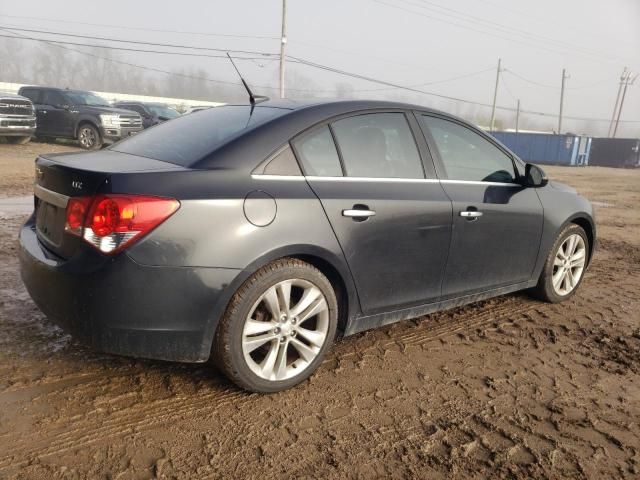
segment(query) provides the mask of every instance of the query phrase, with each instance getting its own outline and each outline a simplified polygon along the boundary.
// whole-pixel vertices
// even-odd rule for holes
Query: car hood
[[[138,115],[137,113],[130,110],[120,108],[112,107],[93,106],[85,105],[79,105],[75,107],[83,112],[89,113],[102,114],[100,113],[109,114],[117,114]]]
[[[558,190],[569,193],[577,194],[577,190],[563,183],[555,181],[549,181],[549,186],[550,186],[555,189]]]

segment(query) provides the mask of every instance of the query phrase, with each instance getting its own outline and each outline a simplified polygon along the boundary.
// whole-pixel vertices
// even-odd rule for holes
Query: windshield
[[[170,122],[165,122],[126,139],[110,147],[111,150],[168,162],[184,166],[189,166],[204,158],[239,132],[249,130],[261,123],[289,112],[287,109],[257,106],[250,116],[250,106],[221,106],[200,111],[193,114],[181,116]]]
[[[181,115],[177,111],[170,107],[166,105],[154,105],[146,104],[147,108],[157,117],[164,117],[170,119],[176,118]]]
[[[65,93],[67,97],[71,100],[72,104],[76,105],[99,106],[110,106],[106,100],[99,96],[91,92],[79,91],[66,91]]]

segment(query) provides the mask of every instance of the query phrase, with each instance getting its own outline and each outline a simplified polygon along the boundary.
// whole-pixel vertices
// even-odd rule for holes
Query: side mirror
[[[533,164],[527,163],[525,167],[525,173],[524,180],[525,186],[532,187],[542,187],[546,186],[548,182],[548,178],[545,172],[538,166]]]

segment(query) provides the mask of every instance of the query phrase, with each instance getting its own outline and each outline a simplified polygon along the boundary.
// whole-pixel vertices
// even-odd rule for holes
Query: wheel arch
[[[591,263],[594,250],[595,252],[595,243],[596,239],[595,234],[595,227],[592,220],[586,216],[582,216],[578,215],[571,219],[568,223],[572,223],[577,225],[581,227],[585,232],[588,238],[589,244],[589,253],[587,265]]]
[[[78,121],[75,126],[74,133],[74,139],[78,139],[79,130],[83,125],[88,124],[95,128],[99,135],[101,135],[100,129],[99,127],[93,118],[89,117],[81,117]]]
[[[336,293],[339,309],[338,330],[341,335],[348,324],[350,318],[356,314],[359,309],[359,303],[355,286],[346,262],[333,252],[314,245],[292,245],[275,249],[266,253],[245,267],[236,277],[221,293],[217,301],[205,332],[204,341],[210,350],[213,345],[214,339],[220,320],[225,313],[234,294],[248,278],[261,268],[270,263],[283,258],[295,258],[306,262],[317,268],[328,278]]]

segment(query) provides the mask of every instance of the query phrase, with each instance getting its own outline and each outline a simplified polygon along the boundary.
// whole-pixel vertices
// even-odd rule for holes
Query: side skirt
[[[407,309],[397,310],[369,316],[352,318],[345,329],[344,336],[350,335],[371,329],[436,312],[469,304],[490,298],[534,287],[537,283],[536,279],[531,281],[523,282],[482,292],[446,300],[413,307]]]

